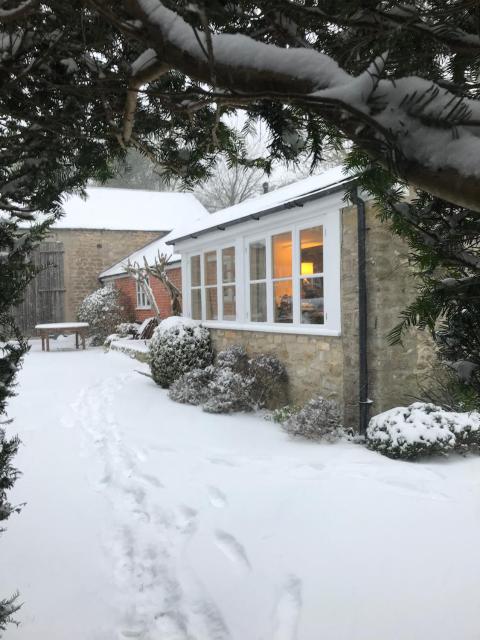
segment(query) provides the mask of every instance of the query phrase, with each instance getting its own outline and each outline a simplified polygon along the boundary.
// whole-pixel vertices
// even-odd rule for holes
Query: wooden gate
[[[14,314],[17,325],[25,336],[33,334],[35,325],[40,323],[59,322],[64,322],[64,298],[65,294],[64,281],[64,255],[63,242],[45,241],[32,253],[32,260],[36,267],[40,267],[40,271],[25,291],[23,303],[16,308]]]

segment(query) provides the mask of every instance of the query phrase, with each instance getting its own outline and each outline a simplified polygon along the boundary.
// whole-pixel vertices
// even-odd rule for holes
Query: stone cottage
[[[336,399],[343,408],[345,424],[358,425],[358,415],[364,427],[370,411],[375,413],[411,400],[417,390],[417,376],[428,360],[430,349],[424,337],[416,333],[408,337],[404,346],[389,346],[386,336],[398,321],[399,315],[414,295],[415,283],[409,268],[406,245],[378,220],[373,205],[358,197],[354,205],[346,206],[345,193],[353,184],[336,168],[215,213],[183,230],[175,230],[167,239],[181,259],[184,315],[201,321],[210,328],[214,346],[218,350],[235,343],[243,343],[249,352],[275,353],[287,366],[290,380],[291,401],[301,404],[317,393]]]
[[[192,194],[97,187],[88,187],[86,199],[71,195],[64,204],[65,215],[55,224],[49,237],[39,248],[34,257],[35,262],[44,269],[27,290],[24,302],[16,311],[17,323],[27,333],[32,332],[34,325],[40,322],[58,322],[75,320],[78,307],[84,297],[100,286],[98,275],[112,264],[169,232],[183,216],[191,222],[201,216],[208,215],[205,209]]]

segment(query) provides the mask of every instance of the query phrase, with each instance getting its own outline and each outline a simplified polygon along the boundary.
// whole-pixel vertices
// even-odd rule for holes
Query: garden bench
[[[35,328],[42,341],[42,351],[50,351],[49,339],[51,335],[56,335],[75,334],[76,349],[79,349],[79,339],[81,339],[83,349],[86,349],[85,338],[90,324],[83,322],[73,322],[71,323],[61,323],[39,324],[35,326]]]

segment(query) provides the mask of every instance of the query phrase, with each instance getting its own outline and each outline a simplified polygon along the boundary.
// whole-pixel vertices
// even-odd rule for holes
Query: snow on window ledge
[[[244,331],[261,332],[286,334],[301,335],[330,336],[337,337],[341,336],[341,331],[328,329],[320,325],[292,325],[282,324],[260,323],[245,323],[222,321],[202,321],[202,325],[211,329],[220,329]]]

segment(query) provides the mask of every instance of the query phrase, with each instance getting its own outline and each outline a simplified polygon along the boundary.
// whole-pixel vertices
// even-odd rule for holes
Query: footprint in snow
[[[301,580],[297,577],[291,574],[288,578],[281,592],[274,611],[273,618],[273,627],[272,640],[296,640],[299,620],[302,604],[302,594],[301,596],[302,585]]]
[[[251,569],[251,566],[245,550],[242,544],[232,535],[227,532],[218,529],[215,533],[216,542],[218,547],[231,562],[243,569]]]
[[[139,479],[154,487],[159,488],[164,488],[164,486],[160,480],[156,477],[152,475],[139,473],[138,475]]]
[[[192,534],[196,531],[197,525],[196,520],[197,514],[197,510],[185,505],[179,507],[176,519],[176,526],[182,533],[187,534]]]
[[[210,502],[214,507],[219,508],[224,508],[227,504],[227,499],[225,495],[222,491],[217,488],[213,486],[208,486],[208,495]]]
[[[210,463],[223,466],[234,467],[238,466],[239,465],[229,460],[219,457],[209,457],[211,458],[207,458]]]

